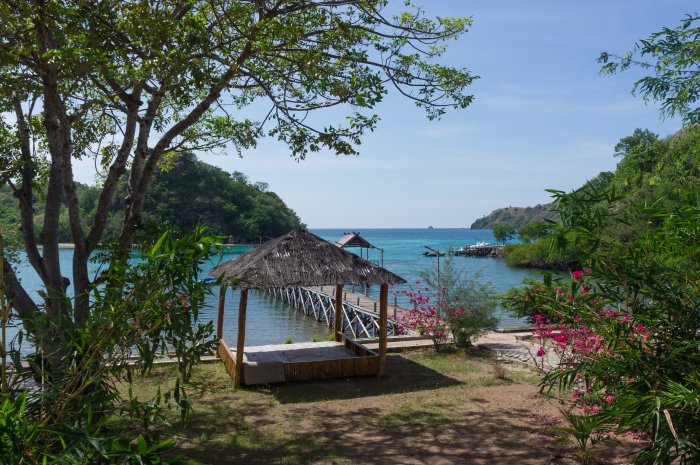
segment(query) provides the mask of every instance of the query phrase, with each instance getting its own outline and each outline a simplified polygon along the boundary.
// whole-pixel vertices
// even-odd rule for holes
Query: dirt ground
[[[208,464],[483,464],[573,464],[571,447],[557,442],[552,428],[562,424],[559,408],[566,408],[565,402],[553,396],[538,394],[538,376],[523,364],[495,360],[487,354],[437,354],[425,352],[389,356],[386,379],[360,378],[285,384],[236,390],[221,364],[208,364],[199,366],[187,391],[195,411],[191,421],[186,427],[174,422],[178,437],[178,453]],[[159,370],[140,391],[146,397],[160,383],[167,385],[173,380],[174,369]],[[600,449],[604,464],[627,463],[619,446]]]

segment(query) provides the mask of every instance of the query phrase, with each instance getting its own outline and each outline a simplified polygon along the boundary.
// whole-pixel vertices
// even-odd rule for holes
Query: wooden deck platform
[[[376,375],[378,370],[378,354],[349,338],[343,337],[343,342],[314,342],[257,346],[245,347],[243,357],[242,384],[249,385],[341,377]],[[235,378],[236,368],[236,351],[229,348],[225,341],[221,340],[217,353],[224,363],[230,375]]]
[[[272,362],[291,363],[324,361],[353,358],[357,356],[343,344],[338,342],[327,341],[325,342],[312,342],[256,346],[246,347],[244,351],[244,362],[254,362],[259,363]],[[235,349],[231,352],[235,355]]]

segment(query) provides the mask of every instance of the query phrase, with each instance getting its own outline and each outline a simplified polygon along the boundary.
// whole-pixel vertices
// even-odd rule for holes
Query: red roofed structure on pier
[[[361,236],[359,232],[353,232],[349,233],[345,233],[336,243],[337,246],[344,249],[351,248],[360,248],[360,257],[369,260],[369,250],[374,249],[379,250],[381,254],[381,259],[378,264],[375,260],[374,263],[380,266],[383,266],[383,257],[384,249],[374,246]],[[362,254],[364,249],[364,255]]]

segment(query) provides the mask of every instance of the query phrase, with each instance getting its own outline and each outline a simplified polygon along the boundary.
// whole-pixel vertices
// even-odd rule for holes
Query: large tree
[[[325,150],[339,154],[355,154],[363,134],[376,128],[378,117],[372,110],[392,88],[425,110],[429,119],[440,117],[447,108],[465,108],[474,98],[464,92],[476,77],[465,70],[443,66],[435,60],[445,51],[444,42],[463,34],[471,24],[470,18],[427,18],[423,10],[407,3],[402,13],[385,0],[4,0],[0,2],[0,119],[2,182],[11,185],[20,206],[23,245],[27,258],[45,285],[44,302],[34,303],[14,274],[10,262],[3,263],[14,308],[25,321],[42,310],[52,317],[65,316],[80,325],[90,316],[89,292],[95,284],[88,273],[88,257],[100,243],[119,179],[127,176],[128,189],[117,261],[126,259],[136,229],[140,226],[145,195],[164,158],[175,152],[232,148],[239,151],[254,146],[260,137],[269,136],[288,144],[292,155],[301,160],[310,152]],[[74,160],[93,158],[104,180],[93,218],[82,221],[74,179]],[[71,277],[60,267],[57,237],[63,197],[67,200],[71,236],[75,245]],[[33,201],[38,197],[45,199],[42,230],[35,231]],[[65,297],[72,284],[73,302]],[[339,124],[328,124],[342,112]]]
[[[632,68],[640,68],[651,73],[635,82],[632,92],[641,94],[645,101],[655,101],[660,103],[660,112],[662,117],[681,117],[686,125],[700,124],[700,15],[688,15],[676,28],[665,28],[652,34],[647,38],[639,41],[634,49],[622,55],[606,52],[600,53],[599,62],[603,64],[601,72],[605,74],[612,74]]]

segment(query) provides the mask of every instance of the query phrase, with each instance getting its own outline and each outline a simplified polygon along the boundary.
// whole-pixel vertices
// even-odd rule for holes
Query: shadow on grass
[[[212,428],[214,424],[228,432],[224,441],[198,441],[181,452],[196,460],[210,464],[358,464],[405,464],[462,463],[477,464],[510,463],[525,464],[558,463],[547,459],[560,456],[564,451],[555,444],[544,428],[519,420],[530,413],[526,409],[514,408],[509,410],[479,411],[446,418],[443,413],[424,411],[414,414],[410,411],[378,418],[376,408],[357,408],[340,414],[332,409],[316,409],[303,413],[295,412],[279,421],[293,428],[276,427],[274,421],[250,421],[243,423],[232,418],[203,418],[188,429],[187,435],[191,437]],[[244,409],[236,414],[237,418],[249,418],[253,412]],[[298,420],[292,416],[297,414],[302,415]]]
[[[459,380],[451,378],[412,360],[398,356],[387,357],[387,363],[385,375],[381,380],[373,376],[297,382],[271,385],[264,387],[252,388],[269,392],[282,404],[291,404],[344,399],[360,398],[370,396],[411,392],[435,389],[462,384]]]
[[[485,386],[484,382],[492,378],[490,366],[483,360],[473,361],[452,355],[426,353],[388,357],[386,375],[382,380],[371,377],[315,381],[236,389],[222,366],[202,367],[194,382],[188,386],[195,410],[192,422],[180,432],[177,452],[206,464],[276,464],[295,465],[397,464],[500,463],[541,464],[562,453],[561,447],[555,446],[546,426],[533,415],[529,407],[535,397],[535,387],[495,381],[499,390],[496,397],[472,393],[471,388]]]

